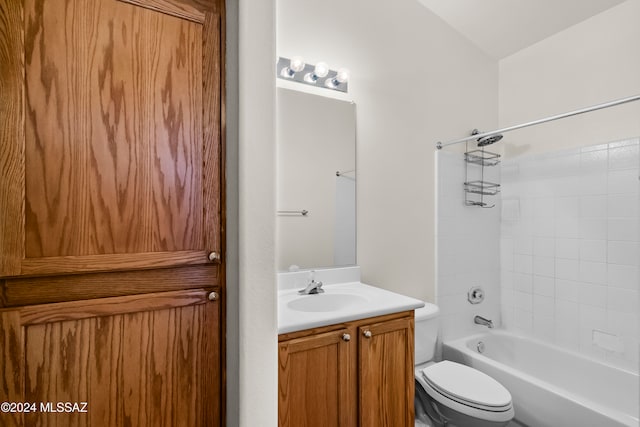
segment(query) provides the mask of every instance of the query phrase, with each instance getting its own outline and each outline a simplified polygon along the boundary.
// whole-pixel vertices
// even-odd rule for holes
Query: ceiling
[[[417,0],[466,37],[493,58],[501,59],[601,12],[623,2],[625,0]]]

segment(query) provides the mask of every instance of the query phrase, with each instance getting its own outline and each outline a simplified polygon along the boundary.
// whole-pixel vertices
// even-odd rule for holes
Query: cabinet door
[[[34,413],[0,413],[0,426],[150,426],[219,426],[221,385],[220,362],[219,302],[208,300],[209,291],[192,290],[31,306],[0,312],[0,402],[8,401],[34,403]],[[78,403],[76,409],[87,412],[67,412],[64,404],[61,412],[57,402]]]
[[[209,252],[222,252],[222,114],[223,2],[219,0],[69,0],[65,2],[38,0],[4,0],[0,6],[1,97],[0,118],[0,276],[41,276],[70,273],[154,268],[209,263]]]
[[[384,426],[389,427],[414,426],[414,354],[413,350],[414,330],[413,318],[404,318],[359,327],[359,417],[361,426],[371,427]]]
[[[330,426],[355,427],[355,380],[354,363],[355,341],[350,340],[353,333],[349,328],[336,331],[312,335],[281,342],[279,346],[279,409],[279,425],[283,427],[325,427]]]

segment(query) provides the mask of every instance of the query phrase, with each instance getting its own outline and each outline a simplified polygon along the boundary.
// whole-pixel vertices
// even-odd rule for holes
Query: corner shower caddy
[[[465,180],[464,184],[465,196],[465,206],[475,206],[485,208],[493,208],[495,204],[489,205],[485,200],[485,196],[496,196],[500,191],[500,184],[484,180],[484,171],[485,167],[493,167],[500,163],[500,155],[498,154],[486,151],[482,148],[465,152]],[[476,180],[469,180],[470,168],[474,169],[471,173],[478,175],[480,179]]]

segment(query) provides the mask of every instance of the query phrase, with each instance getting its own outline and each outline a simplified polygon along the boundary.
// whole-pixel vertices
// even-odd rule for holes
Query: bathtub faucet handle
[[[491,329],[492,328],[494,327],[493,322],[490,320],[478,315],[477,314],[474,318],[474,323],[477,324],[486,326]]]

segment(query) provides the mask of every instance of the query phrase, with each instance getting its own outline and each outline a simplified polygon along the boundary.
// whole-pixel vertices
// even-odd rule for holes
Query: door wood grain
[[[353,330],[343,329],[341,330],[284,341],[279,344],[279,426],[284,427],[305,426],[309,427],[344,426],[355,426],[352,422],[353,418],[350,414],[355,403],[352,397],[353,384],[350,373],[353,369],[355,342],[343,340],[344,334],[353,334]]]
[[[414,425],[414,324],[412,317],[368,325],[359,326],[359,417],[361,426],[374,427],[409,427]]]
[[[0,46],[2,77],[0,148],[0,199],[4,210],[0,225],[0,277],[35,276],[161,268],[212,263],[207,256],[211,252],[223,253],[223,102],[224,8],[220,1],[190,0],[68,0],[62,8],[58,3],[44,0],[6,0],[0,7],[4,17],[0,24]]]
[[[53,1],[25,0],[26,36],[25,42],[27,119],[26,134],[26,258],[131,253],[196,249],[202,246],[202,211],[197,209],[201,205],[202,143],[202,25],[112,0],[72,0],[63,8]]]
[[[0,414],[0,425],[81,426],[220,426],[219,405],[221,395],[219,302],[208,300],[209,290],[202,289],[23,307],[19,309],[1,311],[0,338],[10,353],[2,355],[13,375],[3,376],[0,400],[29,402],[87,402],[87,413],[49,413],[41,411],[24,415],[24,423],[10,414]]]
[[[23,6],[21,0],[0,1],[0,38],[0,208],[3,212],[0,216],[0,276],[20,274],[21,262],[24,257],[24,193],[25,171],[24,139],[24,58],[23,39],[24,35],[22,27],[23,17]]]

